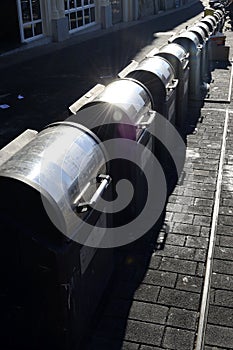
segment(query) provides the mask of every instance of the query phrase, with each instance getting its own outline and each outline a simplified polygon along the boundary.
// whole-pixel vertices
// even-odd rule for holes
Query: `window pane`
[[[74,8],[75,6],[74,0],[70,0],[69,2],[69,6],[70,8]]]
[[[84,12],[84,23],[86,24],[90,23],[90,20],[89,9],[85,9]]]
[[[40,3],[40,1],[38,0],[32,0],[32,5],[33,19],[36,20],[41,19]]]
[[[74,12],[70,14],[71,29],[73,29],[77,28],[76,17],[76,13]]]
[[[92,22],[96,21],[95,20],[95,9],[93,6],[91,9],[90,7],[91,21]]]
[[[84,26],[83,25],[83,12],[82,11],[78,11],[77,13],[78,21],[78,27]]]
[[[32,19],[31,18],[30,5],[30,1],[28,0],[21,0],[21,5],[22,13],[23,23],[28,22],[30,22]]]
[[[66,11],[68,8],[68,3],[69,5],[68,0],[64,0],[64,6]]]
[[[40,22],[35,24],[34,25],[34,31],[35,35],[39,35],[42,34],[42,22]]]
[[[82,1],[81,0],[77,0],[77,7],[81,7],[82,5]]]
[[[88,0],[84,0],[84,6],[87,5],[88,5]]]
[[[31,24],[24,26],[24,37],[25,39],[33,37],[32,26]]]

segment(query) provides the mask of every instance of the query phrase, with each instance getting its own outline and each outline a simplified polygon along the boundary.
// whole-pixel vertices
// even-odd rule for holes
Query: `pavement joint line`
[[[210,296],[210,291],[212,274],[213,264],[213,256],[216,238],[216,232],[220,205],[221,185],[222,187],[223,169],[224,161],[226,149],[226,139],[228,127],[229,119],[229,112],[228,107],[225,111],[226,115],[225,118],[224,129],[222,139],[221,155],[220,158],[216,188],[215,200],[214,204],[214,208],[212,216],[212,220],[210,236],[209,243],[207,259],[206,264],[206,269],[203,288],[202,293],[202,298],[201,302],[200,315],[198,327],[197,337],[195,350],[203,350],[208,313]]]

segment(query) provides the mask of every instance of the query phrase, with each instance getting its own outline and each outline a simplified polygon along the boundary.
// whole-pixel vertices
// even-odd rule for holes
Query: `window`
[[[40,0],[18,0],[19,17],[21,36],[21,41],[25,42],[35,38],[37,38],[42,35],[43,31],[42,20],[41,11]]]
[[[65,6],[65,13],[68,18],[69,22],[69,28],[70,32],[76,31],[80,29],[81,28],[89,26],[94,24],[95,22],[95,4],[94,0],[64,0]]]

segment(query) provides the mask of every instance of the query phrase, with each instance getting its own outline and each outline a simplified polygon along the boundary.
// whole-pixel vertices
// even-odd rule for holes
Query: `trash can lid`
[[[146,87],[141,83],[132,79],[126,78],[116,80],[106,86],[104,90],[92,101],[84,105],[81,110],[86,113],[79,113],[78,111],[77,118],[78,122],[92,129],[96,122],[96,118],[100,118],[100,126],[103,119],[105,123],[101,126],[102,134],[106,136],[110,129],[108,124],[123,124],[135,127],[142,114],[146,111],[152,109],[152,98]],[[106,130],[106,134],[104,133],[104,129]],[[102,137],[98,137],[102,140]]]
[[[197,53],[199,48],[200,42],[197,34],[193,32],[186,30],[178,35],[171,38],[170,38],[169,42],[176,43],[180,44],[182,46],[192,55]]]
[[[133,76],[134,72],[138,72],[141,71],[143,76],[143,72],[148,72],[153,74],[154,75],[154,79],[159,80],[163,87],[167,88],[167,87],[171,82],[174,78],[174,71],[172,66],[169,62],[169,61],[164,58],[157,55],[152,57],[148,57],[141,61],[137,68],[134,71],[130,72],[128,76]]]
[[[202,44],[204,44],[206,39],[205,31],[199,26],[194,25],[194,26],[189,27],[187,30],[195,33],[196,34],[197,34],[199,41]]]
[[[195,26],[201,27],[205,33],[206,38],[210,38],[209,37],[211,34],[212,33],[209,27],[206,23],[202,22],[198,21],[200,22],[195,23]]]
[[[164,58],[169,61],[172,65],[175,71],[176,76],[178,79],[180,69],[184,70],[187,66],[188,62],[188,58],[189,54],[187,52],[184,47],[176,43],[169,43],[171,44],[167,44],[160,48],[160,50],[156,55]]]
[[[206,23],[208,26],[211,32],[214,32],[217,26],[217,22],[215,18],[213,16],[209,15],[207,16],[206,16],[203,18],[202,18],[200,22]]]

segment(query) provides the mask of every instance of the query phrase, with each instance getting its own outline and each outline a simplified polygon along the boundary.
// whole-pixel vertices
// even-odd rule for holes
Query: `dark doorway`
[[[17,5],[16,0],[3,0],[5,1],[1,1],[0,18],[0,53],[14,48],[20,45],[20,33],[18,17]]]

